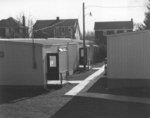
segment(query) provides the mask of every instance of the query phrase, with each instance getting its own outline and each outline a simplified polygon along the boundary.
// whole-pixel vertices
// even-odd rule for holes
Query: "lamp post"
[[[84,53],[83,60],[84,70],[86,70],[86,52],[85,39],[85,4],[83,2],[83,49]]]

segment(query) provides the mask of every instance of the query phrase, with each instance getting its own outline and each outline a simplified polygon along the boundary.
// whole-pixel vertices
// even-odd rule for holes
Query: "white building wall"
[[[107,49],[108,67],[108,78],[117,79],[150,79],[150,31],[146,31],[142,32],[137,32],[121,34],[120,35],[108,36],[107,41]]]
[[[69,45],[68,46],[68,56],[69,60],[68,58],[69,62],[69,66],[68,64],[69,68],[69,75],[72,75],[74,70],[76,70],[78,66],[79,62],[79,58],[78,53],[79,55],[78,49],[78,45],[76,44],[71,44]]]
[[[46,75],[47,71],[47,61],[46,54],[49,53],[59,53],[59,72],[63,74],[63,76],[67,76],[65,75],[68,71],[70,76],[71,74],[72,76],[74,69],[75,71],[78,66],[79,60],[78,44],[74,43],[67,43],[69,44],[53,45],[44,46],[43,51],[43,55],[44,65],[43,63],[44,67],[43,66],[44,70],[44,75]],[[63,47],[61,48],[65,47],[68,49],[65,51],[59,52],[58,49],[59,48]],[[46,81],[46,76],[44,77],[45,79]]]
[[[67,71],[67,51],[62,51],[64,52],[59,52],[59,72],[62,73],[66,73]]]
[[[11,42],[2,42],[4,41],[0,42],[0,51],[4,52],[4,57],[0,57],[0,85],[42,85],[42,87],[44,83],[43,79],[44,75],[43,76],[42,55],[42,46],[38,45],[35,45],[35,52],[36,68],[33,67],[33,51],[32,44],[23,43]]]

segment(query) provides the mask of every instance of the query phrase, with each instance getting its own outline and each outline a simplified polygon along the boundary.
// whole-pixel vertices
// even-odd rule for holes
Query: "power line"
[[[88,5],[90,6],[86,6],[86,9],[88,7],[92,7],[105,8],[139,8],[142,7],[140,8],[145,7],[147,6],[105,6],[93,5]]]
[[[147,7],[145,6],[105,6],[93,5],[89,5],[85,7],[85,9],[89,7],[93,7],[102,8],[134,8],[143,7]],[[35,30],[33,31],[36,32],[47,29],[52,28],[61,23],[65,22],[67,20],[63,20],[63,21],[57,23],[53,25],[46,27]],[[82,12],[80,12],[78,16],[79,17],[80,17]]]
[[[33,31],[36,32],[47,29],[52,28],[61,23],[65,22],[67,20],[63,20],[63,21],[57,23],[53,25],[39,29]]]

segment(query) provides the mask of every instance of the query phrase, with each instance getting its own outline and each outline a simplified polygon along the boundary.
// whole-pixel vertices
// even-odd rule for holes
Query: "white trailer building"
[[[58,80],[62,77],[63,78],[65,78],[67,74],[71,75],[76,68],[78,67],[79,61],[78,49],[78,45],[77,43],[66,40],[59,41],[55,40],[43,40],[45,39],[34,40],[33,44],[33,40],[27,39],[22,39],[18,40],[12,39],[7,39],[9,40],[3,39],[5,40],[0,40],[0,85],[19,86],[46,86],[48,80]]]
[[[113,35],[107,37],[107,69],[108,83],[108,87],[112,88],[121,87],[129,87],[149,86],[150,84],[150,30],[144,30],[146,31],[141,31],[126,33],[119,34]]]

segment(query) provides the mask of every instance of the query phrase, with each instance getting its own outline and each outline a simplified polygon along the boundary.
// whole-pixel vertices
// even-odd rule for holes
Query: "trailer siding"
[[[149,31],[147,31],[143,32],[129,33],[120,35],[112,36],[108,37],[107,42],[107,49],[108,67],[108,78],[117,79],[117,78],[122,79],[150,79],[150,35]]]

